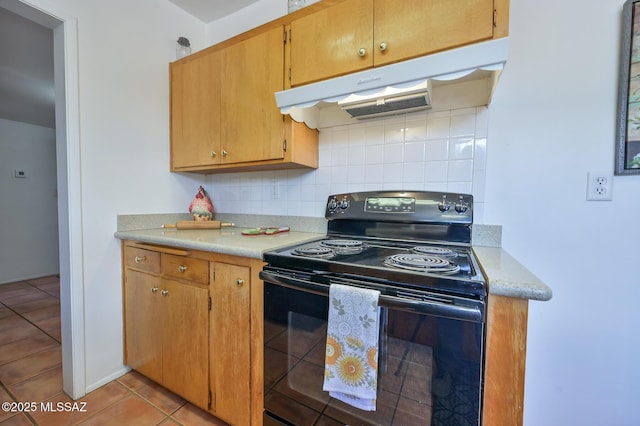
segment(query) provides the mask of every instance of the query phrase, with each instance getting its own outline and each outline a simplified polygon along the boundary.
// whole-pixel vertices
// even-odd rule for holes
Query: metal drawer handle
[[[215,158],[217,155],[216,151],[211,151],[210,154],[210,156]]]
[[[167,290],[162,290],[161,293],[162,296],[167,296],[169,293],[169,291]]]
[[[360,48],[358,52],[358,54],[360,57],[364,57],[366,54],[366,49],[364,48]]]
[[[221,152],[223,157],[225,157],[229,154],[228,153],[224,148]]]
[[[379,45],[379,50],[382,52],[386,50],[387,48],[387,43],[383,41]]]
[[[181,265],[178,267],[178,271],[181,273],[183,273],[187,270],[187,266],[183,265]]]
[[[134,260],[136,263],[140,263],[146,260],[146,256],[135,256]]]
[[[244,280],[239,278],[239,279],[236,280],[236,286],[238,287],[242,287],[244,283]]]
[[[151,292],[154,293],[155,293],[160,289],[157,287],[153,287],[152,289],[151,287]]]

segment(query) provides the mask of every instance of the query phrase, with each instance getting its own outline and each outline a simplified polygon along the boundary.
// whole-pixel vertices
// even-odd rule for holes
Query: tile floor
[[[133,371],[97,389],[74,403],[62,390],[62,374],[59,287],[59,279],[54,276],[0,285],[0,401],[4,404],[0,416],[0,425],[37,425],[41,426],[92,425],[199,425],[226,425],[221,421]],[[4,409],[7,402],[35,403],[35,410],[17,413]]]

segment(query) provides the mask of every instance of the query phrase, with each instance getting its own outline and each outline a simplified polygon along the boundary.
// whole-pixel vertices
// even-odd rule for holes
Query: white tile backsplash
[[[476,207],[475,222],[481,224],[485,191],[485,178],[488,114],[486,106],[446,111],[413,113],[385,119],[362,121],[357,124],[321,129],[319,141],[319,168],[315,170],[291,170],[214,174],[207,177],[208,191],[213,199],[216,212],[220,213],[284,215],[323,217],[325,203],[328,195],[342,192],[387,189],[428,190],[473,193]],[[280,198],[274,198],[273,188],[278,185]]]

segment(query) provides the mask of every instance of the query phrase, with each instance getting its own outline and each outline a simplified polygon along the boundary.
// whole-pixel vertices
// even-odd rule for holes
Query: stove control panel
[[[415,213],[416,198],[398,197],[368,197],[365,202],[365,212],[375,212],[382,213],[386,212],[391,213]]]
[[[393,220],[424,222],[472,224],[473,211],[473,195],[453,193],[420,191],[372,191],[338,194],[329,196],[326,208],[325,217],[329,219]]]

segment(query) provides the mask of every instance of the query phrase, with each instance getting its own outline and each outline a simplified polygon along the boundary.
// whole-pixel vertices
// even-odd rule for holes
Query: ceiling
[[[231,14],[252,4],[257,2],[259,0],[235,0],[231,1],[227,0],[169,0],[169,1],[205,23],[208,23]]]
[[[7,3],[2,0],[0,4],[0,118],[52,128],[55,128],[53,57],[53,31],[48,27],[43,26],[6,9],[2,6]],[[233,13],[259,0],[168,0],[202,22],[207,23]]]

